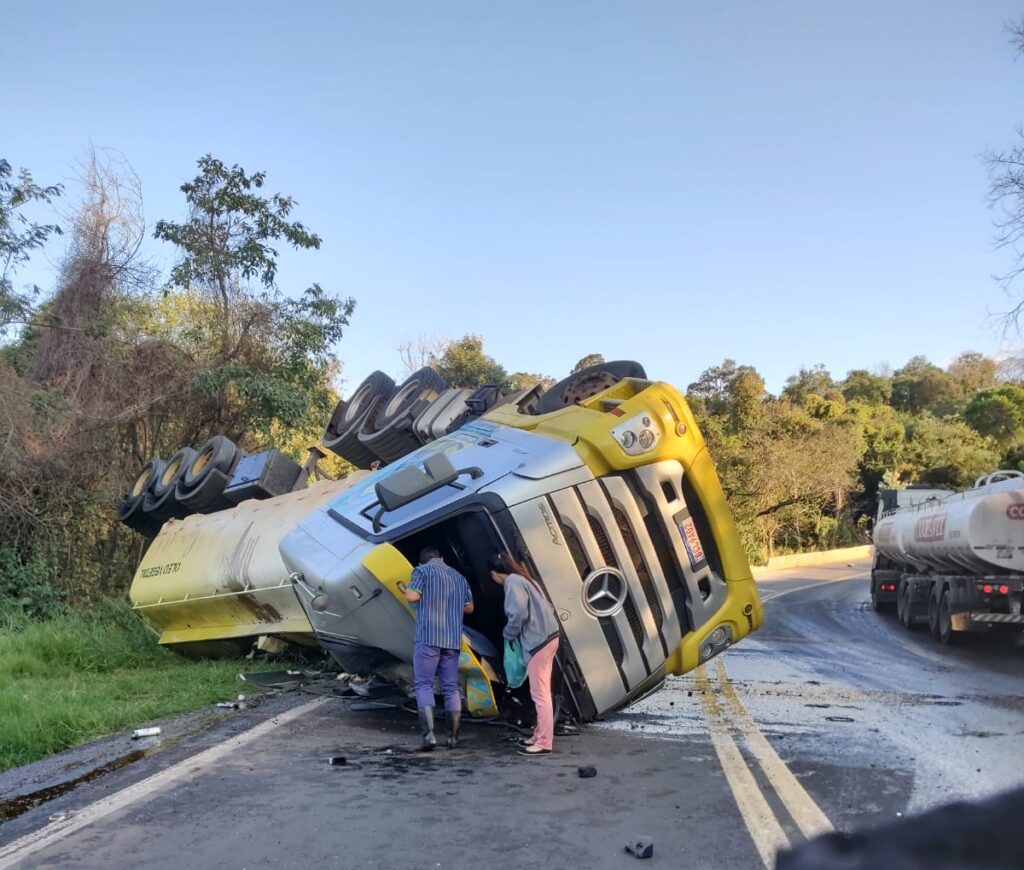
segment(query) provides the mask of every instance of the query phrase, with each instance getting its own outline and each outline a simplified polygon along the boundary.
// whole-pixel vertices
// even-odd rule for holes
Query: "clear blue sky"
[[[297,216],[325,238],[321,252],[285,257],[279,276],[283,289],[298,290],[314,281],[357,297],[357,312],[339,350],[349,388],[373,368],[398,371],[397,343],[418,333],[481,333],[488,351],[509,368],[561,376],[588,351],[641,360],[652,375],[684,386],[726,356],[757,367],[775,392],[798,366],[823,362],[836,374],[921,353],[942,365],[963,348],[995,353],[1000,337],[987,318],[1007,303],[991,276],[1009,262],[993,248],[981,150],[1009,145],[1024,114],[1024,63],[1015,63],[1001,27],[1024,13],[1020,2],[646,2],[474,2],[325,3],[199,2],[7,4],[1,53],[6,82],[0,153],[46,182],[72,176],[75,162],[89,144],[122,150],[144,182],[147,220],[182,216],[181,184],[204,152],[269,174],[269,186],[298,198]],[[153,241],[148,251],[167,266],[174,252]]]

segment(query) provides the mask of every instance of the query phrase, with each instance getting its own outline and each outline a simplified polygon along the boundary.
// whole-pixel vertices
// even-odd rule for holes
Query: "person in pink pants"
[[[553,750],[554,723],[553,704],[551,688],[552,670],[554,661],[559,645],[559,638],[555,637],[532,655],[527,662],[527,672],[531,694],[536,710],[537,723],[533,737],[525,741],[522,748],[523,754],[534,754],[545,751],[549,752]]]
[[[533,578],[525,567],[517,562],[507,553],[500,552],[493,556],[489,567],[492,579],[504,588],[504,607],[507,621],[503,633],[505,640],[520,640],[526,662],[531,694],[536,708],[537,724],[532,738],[521,742],[519,754],[532,757],[551,754],[553,748],[554,720],[551,686],[553,663],[559,646],[560,624],[553,607],[546,597],[538,581]]]

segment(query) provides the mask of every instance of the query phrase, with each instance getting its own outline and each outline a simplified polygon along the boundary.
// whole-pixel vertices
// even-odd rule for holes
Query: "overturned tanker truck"
[[[130,593],[135,608],[161,630],[161,643],[202,649],[211,642],[259,637],[320,644],[349,674],[376,675],[408,692],[412,682],[413,613],[403,596],[419,551],[429,543],[469,579],[477,607],[467,619],[459,666],[468,712],[480,716],[497,716],[501,684],[502,590],[490,581],[486,563],[496,549],[507,549],[531,568],[560,616],[563,638],[556,667],[565,712],[583,721],[626,705],[659,687],[666,675],[687,673],[761,626],[764,612],[706,446],[683,396],[667,383],[650,381],[637,363],[600,363],[542,392],[539,388],[504,397],[494,388],[452,390],[429,368],[397,386],[385,374],[375,373],[336,407],[322,444],[362,469],[341,481],[321,480],[308,484],[300,471],[290,486],[253,486],[251,478],[266,479],[264,453],[250,458],[249,483],[235,481],[236,470],[223,471],[225,493],[239,487],[251,496],[234,506],[165,521],[141,563]]]

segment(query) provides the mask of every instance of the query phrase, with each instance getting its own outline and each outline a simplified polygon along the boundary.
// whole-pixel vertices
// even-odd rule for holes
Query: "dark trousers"
[[[413,653],[414,682],[417,706],[421,708],[434,705],[434,684],[435,676],[439,676],[446,711],[461,711],[461,701],[458,682],[458,666],[460,651],[456,649],[447,649],[420,643],[415,643]]]

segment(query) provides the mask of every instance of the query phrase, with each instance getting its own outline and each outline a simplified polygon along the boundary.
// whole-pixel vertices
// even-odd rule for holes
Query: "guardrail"
[[[824,551],[819,551],[784,555],[770,558],[766,566],[758,566],[754,568],[755,572],[770,571],[791,568],[862,560],[871,558],[873,554],[873,545],[865,545]]]

